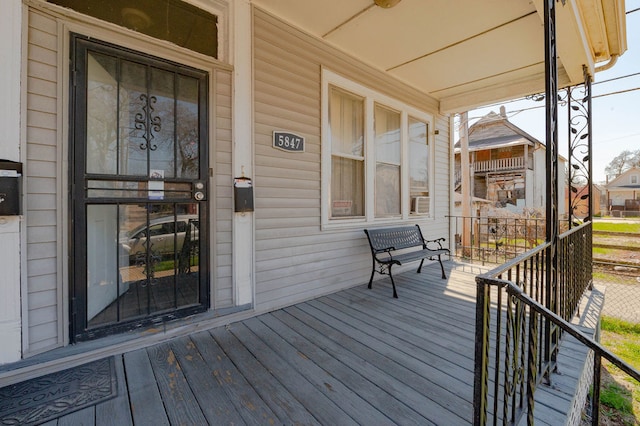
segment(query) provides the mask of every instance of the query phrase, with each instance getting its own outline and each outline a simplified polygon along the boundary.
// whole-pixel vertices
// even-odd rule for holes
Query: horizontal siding
[[[232,178],[232,77],[231,72],[218,70],[214,74],[215,96],[214,102],[215,114],[215,161],[214,165],[215,185],[215,212],[214,216],[215,226],[215,258],[212,266],[215,270],[214,277],[213,307],[219,309],[233,306],[232,253],[232,221],[233,217]]]
[[[435,128],[439,130],[439,134],[435,136],[435,165],[434,176],[435,182],[434,195],[434,206],[433,219],[421,225],[424,237],[428,239],[434,239],[443,237],[449,238],[448,221],[445,216],[449,214],[450,186],[450,157],[449,134],[449,121],[448,117],[436,116],[435,124]]]
[[[57,24],[55,20],[30,10],[29,16],[27,78],[27,108],[26,123],[27,129],[26,198],[27,247],[28,347],[24,349],[26,354],[38,352],[52,348],[61,344],[59,317],[58,261],[57,224],[58,177],[57,148],[58,137],[57,85],[58,69],[57,65],[58,51]]]
[[[262,311],[304,300],[351,285],[367,282],[371,271],[371,256],[363,229],[321,230],[321,71],[323,66],[350,79],[415,107],[436,114],[437,104],[433,99],[418,93],[320,42],[299,32],[256,8],[254,19],[254,116],[256,259],[256,306]],[[436,116],[436,125],[440,132],[436,141],[436,211],[442,216],[448,213],[448,118]],[[283,152],[272,147],[273,130],[288,130],[305,137],[305,153]],[[425,221],[428,227],[446,229],[446,222],[443,218]]]

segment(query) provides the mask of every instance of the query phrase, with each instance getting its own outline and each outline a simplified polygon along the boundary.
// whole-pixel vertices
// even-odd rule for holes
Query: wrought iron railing
[[[502,264],[536,247],[544,241],[545,237],[546,222],[544,218],[528,217],[513,217],[483,216],[472,217],[458,216],[447,216],[450,221],[450,227],[455,235],[455,243],[452,249],[452,255],[464,261],[477,262],[483,265],[490,264]],[[562,220],[559,225],[561,233],[569,229],[568,220]]]
[[[492,217],[480,216],[476,217],[448,216],[450,220],[450,228],[455,232],[455,244],[452,250],[452,255],[466,261],[478,262],[484,264],[502,264],[539,245],[545,238],[545,219],[538,218],[512,217]]]
[[[588,222],[559,236],[557,251],[559,271],[557,284],[546,282],[546,267],[551,245],[546,242],[503,265],[476,278],[477,290],[474,396],[474,424],[519,424],[526,414],[528,424],[533,424],[535,410],[534,393],[541,381],[551,383],[556,366],[560,338],[565,333],[574,337],[594,353],[594,373],[592,397],[593,415],[593,424],[598,424],[601,359],[605,358],[636,380],[640,380],[640,374],[595,341],[585,336],[569,322],[576,313],[582,296],[591,283],[591,223]],[[546,306],[557,306],[553,311]]]

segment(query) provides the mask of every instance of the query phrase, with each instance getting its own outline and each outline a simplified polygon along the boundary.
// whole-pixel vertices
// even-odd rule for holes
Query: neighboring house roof
[[[627,170],[615,178],[605,186],[608,191],[619,190],[640,189],[640,168],[636,167]],[[637,176],[636,183],[631,183],[631,176],[635,176],[633,175]]]
[[[468,144],[470,152],[479,150],[492,149],[521,145],[526,145],[533,146],[542,143],[528,133],[511,123],[504,114],[503,106],[500,115],[492,111],[470,126],[468,132],[469,142]],[[453,146],[458,153],[460,149],[460,140]]]
[[[469,137],[468,148],[469,152],[484,150],[489,149],[494,149],[520,145],[539,146],[546,150],[545,144],[540,141],[525,131],[511,123],[507,118],[503,107],[502,106],[500,115],[492,111],[486,115],[469,127],[468,136]],[[454,146],[455,153],[460,153],[460,140],[458,140]],[[565,157],[558,155],[559,161],[566,161]]]

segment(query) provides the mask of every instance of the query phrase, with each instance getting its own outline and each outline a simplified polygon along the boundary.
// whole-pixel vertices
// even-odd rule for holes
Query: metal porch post
[[[558,270],[557,246],[558,234],[558,155],[557,151],[558,139],[558,111],[557,53],[556,44],[556,25],[555,12],[556,0],[544,0],[545,63],[546,152],[546,241],[550,244],[545,259],[545,303],[548,309],[554,312],[558,312]],[[556,350],[559,338],[557,327],[553,327],[549,321],[544,322],[545,343],[542,354],[545,367],[543,372],[548,381],[555,367]]]

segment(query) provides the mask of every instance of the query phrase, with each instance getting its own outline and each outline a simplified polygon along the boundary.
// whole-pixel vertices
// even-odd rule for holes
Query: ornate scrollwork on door
[[[135,129],[143,131],[143,138],[145,139],[145,143],[140,143],[140,149],[143,150],[149,149],[150,151],[154,151],[157,149],[157,145],[152,143],[153,139],[156,137],[153,135],[161,130],[161,117],[158,115],[154,116],[153,114],[155,110],[153,105],[157,102],[157,98],[154,96],[149,96],[145,94],[141,94],[139,98],[143,103],[142,111],[135,114]]]

